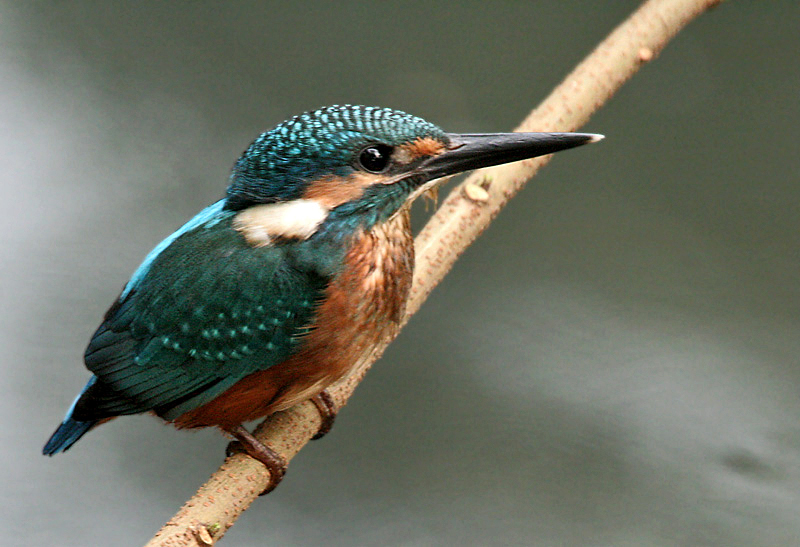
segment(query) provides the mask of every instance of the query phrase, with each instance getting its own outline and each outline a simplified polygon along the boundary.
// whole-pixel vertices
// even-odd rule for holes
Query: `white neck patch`
[[[257,205],[245,209],[236,215],[233,224],[235,228],[243,234],[248,243],[254,246],[267,246],[276,238],[299,239],[306,239],[312,235],[327,216],[329,211],[316,200],[308,199],[297,199],[291,201],[278,203]]]

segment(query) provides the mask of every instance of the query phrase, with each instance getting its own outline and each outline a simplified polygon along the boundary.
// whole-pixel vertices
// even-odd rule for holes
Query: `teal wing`
[[[74,419],[86,421],[153,410],[167,419],[173,419],[208,402],[249,374],[278,364],[294,353],[313,319],[314,311],[330,278],[328,274],[309,266],[312,262],[303,257],[309,253],[290,244],[255,248],[248,245],[231,224],[231,215],[218,208],[211,217],[192,221],[154,250],[134,276],[93,337],[85,354],[86,365],[98,379],[75,404]]]

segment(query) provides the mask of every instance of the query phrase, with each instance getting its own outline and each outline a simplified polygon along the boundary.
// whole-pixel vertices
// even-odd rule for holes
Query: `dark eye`
[[[377,173],[383,172],[388,166],[392,152],[392,147],[382,144],[375,144],[367,147],[360,152],[358,159],[359,166],[368,172]]]

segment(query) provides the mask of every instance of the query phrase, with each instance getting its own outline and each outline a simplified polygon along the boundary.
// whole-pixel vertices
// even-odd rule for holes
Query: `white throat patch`
[[[236,215],[233,224],[235,228],[243,234],[248,243],[254,246],[262,246],[269,245],[274,238],[306,239],[312,235],[327,216],[328,210],[316,200],[306,199],[297,199],[291,201],[278,203],[257,205],[245,209]]]

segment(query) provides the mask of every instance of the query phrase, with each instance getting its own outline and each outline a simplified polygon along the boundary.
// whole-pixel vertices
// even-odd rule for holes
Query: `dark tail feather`
[[[60,452],[66,451],[75,443],[98,422],[98,420],[84,421],[77,421],[72,418],[73,412],[78,402],[81,398],[97,381],[97,377],[93,376],[73,402],[66,415],[63,421],[52,435],[46,444],[43,449],[43,454],[51,456]]]
[[[43,449],[43,454],[50,456],[67,450],[97,423],[97,421],[82,422],[74,420],[69,416],[57,429],[50,438]]]

